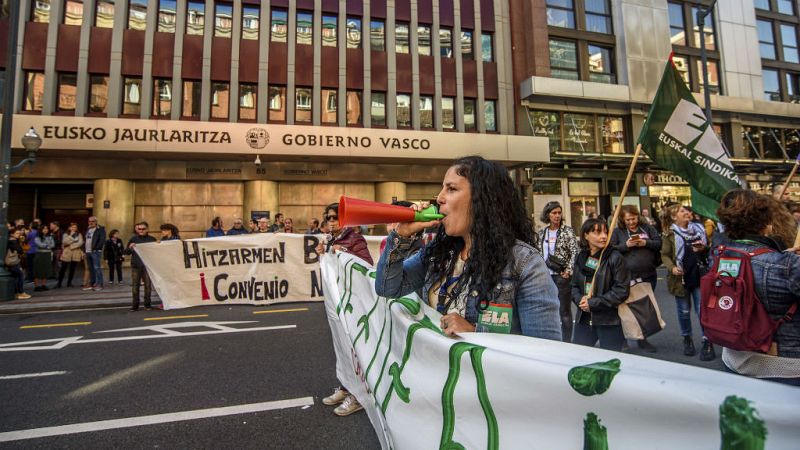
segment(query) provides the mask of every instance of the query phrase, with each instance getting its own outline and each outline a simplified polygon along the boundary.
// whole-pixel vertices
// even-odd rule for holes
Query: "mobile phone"
[[[700,241],[696,241],[692,243],[692,246],[697,247],[704,247],[704,244]]]
[[[641,237],[638,234],[630,236],[630,240],[637,241],[641,239]]]

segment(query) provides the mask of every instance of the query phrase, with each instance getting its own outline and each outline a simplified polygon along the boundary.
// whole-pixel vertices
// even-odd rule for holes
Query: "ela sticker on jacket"
[[[718,270],[719,274],[724,272],[728,274],[732,277],[738,277],[741,265],[741,259],[735,258],[721,257],[719,263]]]
[[[586,262],[586,267],[592,270],[596,270],[597,266],[598,268],[599,261],[598,259],[593,257],[589,257]]]
[[[506,334],[511,333],[511,326],[513,315],[513,308],[511,304],[502,304],[490,303],[486,310],[481,313],[478,320],[480,327],[479,331]]]

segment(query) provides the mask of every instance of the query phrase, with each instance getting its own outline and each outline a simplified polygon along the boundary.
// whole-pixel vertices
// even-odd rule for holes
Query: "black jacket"
[[[142,236],[134,235],[129,241],[124,253],[132,255],[131,262],[131,266],[140,269],[144,268],[144,264],[139,256],[133,249],[131,246],[132,243],[137,245],[147,243],[158,242],[155,238],[149,235]]]
[[[107,239],[106,234],[105,227],[98,225],[93,234],[91,243],[91,247],[92,251],[102,251],[105,243]]]
[[[624,257],[632,277],[635,278],[652,276],[656,274],[656,268],[661,265],[661,257],[662,239],[654,227],[643,223],[639,225],[639,229],[647,235],[646,243],[644,247],[628,247],[626,243],[631,234],[627,229],[615,228],[613,232],[609,243],[609,247],[613,247],[619,251]]]
[[[124,260],[123,254],[125,249],[124,245],[121,239],[117,239],[115,242],[110,239],[106,241],[104,249],[104,259],[108,261],[115,262],[120,262]]]
[[[576,320],[587,324],[591,319],[592,325],[620,325],[620,320],[617,311],[617,306],[625,301],[629,294],[631,276],[621,253],[609,246],[600,264],[595,282],[594,294],[589,300],[590,314],[586,314],[579,307]],[[586,282],[590,283],[594,272],[585,266],[588,258],[588,250],[583,249],[576,258],[572,280],[572,300],[578,306],[584,294]]]

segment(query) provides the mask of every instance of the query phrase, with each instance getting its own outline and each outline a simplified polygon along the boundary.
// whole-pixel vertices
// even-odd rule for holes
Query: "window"
[[[454,98],[450,97],[443,97],[441,102],[442,116],[442,128],[445,130],[451,130],[455,129],[455,102]]]
[[[72,25],[81,26],[83,17],[83,0],[66,0],[64,7],[64,16],[63,23],[67,25]]]
[[[596,137],[595,128],[595,116],[586,114],[564,113],[563,117],[564,131],[564,150],[572,152],[595,152],[595,141]]]
[[[797,27],[792,25],[784,24],[780,24],[780,33],[782,44],[783,56],[783,60],[790,63],[800,63],[798,56],[798,50]]]
[[[579,80],[577,57],[577,51],[575,42],[550,39],[549,43],[549,47],[551,71],[551,77],[556,78]]]
[[[346,108],[347,116],[346,121],[348,126],[360,125],[362,122],[362,91],[347,91],[346,96]]]
[[[448,28],[440,28],[439,32],[440,50],[440,56],[450,58],[453,56],[452,39],[452,30]]]
[[[31,10],[31,22],[45,23],[49,23],[50,16],[51,2],[50,0],[34,0]]]
[[[370,24],[370,46],[372,51],[385,51],[385,22],[377,20],[372,20]]]
[[[108,89],[108,83],[109,77],[102,75],[90,75],[90,91],[89,112],[94,113],[107,113]]]
[[[337,89],[321,89],[321,98],[323,107],[321,114],[321,122],[329,124],[337,124],[338,96]]]
[[[268,119],[269,121],[278,122],[286,122],[286,86],[269,86],[268,91],[269,102]]]
[[[765,10],[770,10],[770,0],[754,0],[755,8]]]
[[[395,26],[395,49],[396,53],[409,54],[409,26],[407,23],[397,22]]]
[[[559,112],[539,111],[529,110],[529,119],[531,122],[534,136],[545,137],[548,139],[550,153],[553,153],[561,150],[561,116]]]
[[[493,61],[493,34],[481,33],[481,43],[482,61],[487,62]]]
[[[338,45],[337,40],[337,16],[333,15],[322,15],[322,46],[328,46],[335,47]]]
[[[463,60],[474,60],[473,43],[473,32],[470,30],[462,30],[460,42],[461,42],[461,52]]]
[[[296,30],[296,43],[299,45],[313,45],[313,13],[309,12],[297,12],[296,19],[297,17]]]
[[[673,62],[676,68],[680,74],[684,82],[689,89],[691,89],[691,75],[689,71],[690,69],[687,57],[673,56]]]
[[[796,158],[800,152],[800,129],[794,128],[781,128],[750,126],[744,125],[742,131],[742,138],[745,149],[749,149],[749,157],[768,159],[788,159],[792,160]]]
[[[242,39],[253,40],[258,40],[259,35],[260,13],[260,8],[249,5],[242,5]]]
[[[794,1],[783,2],[779,0],[765,0],[761,2],[756,2],[756,14],[759,44],[762,66],[762,73],[764,88],[764,99],[771,101],[778,101],[798,103],[797,78],[800,71],[800,56],[798,47],[800,23],[800,17],[793,15],[796,10],[793,5]],[[785,17],[781,14],[792,14]]]
[[[172,85],[172,81],[169,79],[153,79],[154,86],[153,93],[153,108],[152,115],[159,117],[168,117],[171,115]]]
[[[425,129],[430,129],[434,128],[434,107],[433,105],[434,101],[433,97],[429,96],[420,96],[419,104],[420,128]]]
[[[720,94],[719,83],[718,68],[717,61],[709,60],[707,65],[708,75],[708,81],[709,91],[713,94]],[[699,92],[704,92],[702,80],[702,61],[697,59],[697,70],[698,76],[700,80],[699,88]]]
[[[398,94],[396,98],[396,120],[398,128],[404,127],[409,129],[412,125],[411,108],[411,96],[407,94]]]
[[[586,31],[608,34],[612,34],[612,23],[610,6],[608,0],[585,0],[585,9],[586,13],[585,17],[586,23]]]
[[[113,28],[114,8],[114,0],[98,0],[95,5],[95,11],[94,26],[102,28]]]
[[[697,24],[697,12],[703,7],[699,1],[691,2],[679,2],[675,1],[668,3],[669,20],[672,48],[674,54],[673,61],[680,72],[688,88],[694,92],[703,92],[702,64],[700,57],[700,47],[703,43],[707,51],[709,78],[709,88],[712,93],[721,94],[722,90],[718,74],[718,70],[720,59],[720,53],[717,48],[716,43],[713,12],[709,14],[704,18],[705,43],[701,42],[700,29]]]
[[[386,96],[385,92],[371,92],[371,126],[375,127],[378,126],[382,127],[386,125]]]
[[[310,123],[312,119],[312,88],[296,88],[295,117],[295,123]]]
[[[74,73],[58,73],[58,96],[57,111],[74,111],[76,104],[77,80],[77,75]]]
[[[757,20],[757,25],[761,58],[776,60],[775,44],[772,26],[772,22],[764,20]]]
[[[130,0],[128,11],[128,28],[131,29],[144,31],[146,27],[147,7],[147,0]]]
[[[546,0],[547,14],[547,21],[549,26],[570,29],[578,29],[597,33],[612,34],[611,12],[608,0]]]
[[[175,33],[176,29],[176,10],[177,12],[176,0],[159,0],[158,25],[158,32]]]
[[[286,10],[278,9],[273,9],[271,13],[270,38],[271,42],[280,42],[287,43],[288,27],[288,14]]]
[[[44,78],[44,73],[40,72],[25,72],[24,85],[24,98],[23,111],[41,111],[43,106]],[[3,84],[5,85],[6,82],[5,77],[6,73],[4,70],[3,75]]]
[[[475,107],[476,103],[475,99],[468,99],[464,98],[464,109],[463,113],[464,127],[466,131],[474,131],[476,128],[476,116]]]
[[[781,101],[781,96],[779,74],[777,70],[763,69],[762,72],[765,96],[765,100],[774,101]]]
[[[186,32],[187,35],[203,35],[204,29],[205,4],[203,1],[193,0],[189,0],[187,3]]]
[[[354,49],[361,48],[361,27],[362,23],[360,18],[348,17],[346,23],[346,46],[350,49]]]
[[[229,117],[230,91],[229,83],[225,82],[211,82],[211,119],[226,119]]]
[[[668,3],[669,19],[671,35],[671,44],[683,46],[687,45],[683,12],[683,9],[681,5],[673,3]]]
[[[428,25],[420,25],[417,30],[418,40],[418,54],[420,55],[431,56],[431,27]]]
[[[243,84],[245,83],[239,85],[239,120],[257,120],[256,110],[257,111],[257,84]]]
[[[548,138],[551,153],[561,151],[584,153],[625,154],[630,153],[626,143],[626,131],[627,127],[625,118],[620,116],[570,113],[563,112],[529,110],[529,117],[534,131],[534,135]]]
[[[199,119],[201,110],[201,81],[195,81],[183,80],[183,87],[182,117]]]
[[[704,20],[705,42],[705,46],[706,50],[716,50],[715,39],[714,20],[714,16],[713,12],[707,15]],[[691,7],[692,24],[694,32],[694,41],[692,45],[697,48],[700,48],[701,42],[702,40],[700,36],[700,29],[697,23],[697,17],[698,7]]]
[[[141,78],[124,78],[124,89],[122,115],[140,115],[141,111],[141,98],[142,82]]]
[[[800,103],[800,73],[794,73],[786,72],[786,81],[788,98],[789,102],[794,103]]]
[[[575,29],[576,27],[575,14],[573,0],[546,0],[547,10],[547,19],[548,25],[558,27]]]
[[[778,12],[783,14],[792,15],[794,14],[793,0],[777,0]]]
[[[625,135],[623,122],[623,118],[611,116],[599,116],[598,121],[600,129],[600,148],[601,152],[606,153],[622,154],[626,153],[625,142]]]
[[[487,132],[496,132],[497,130],[496,122],[495,101],[493,100],[484,100],[484,127]]]
[[[588,45],[589,55],[589,80],[595,82],[616,84],[616,77],[613,70],[612,61],[612,54],[611,49],[590,44]]]
[[[233,6],[229,3],[221,2],[216,2],[215,7],[214,37],[231,38],[232,34]]]

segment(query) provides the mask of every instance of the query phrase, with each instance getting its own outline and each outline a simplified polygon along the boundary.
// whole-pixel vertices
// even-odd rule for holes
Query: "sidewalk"
[[[56,282],[52,280],[48,280],[47,286],[51,289],[43,292],[33,292],[33,283],[26,283],[24,291],[33,296],[26,300],[16,300],[0,302],[0,314],[7,314],[61,310],[109,308],[116,307],[130,307],[132,299],[130,283],[119,285],[108,285],[101,291],[83,291],[80,286],[77,287],[54,289]],[[161,302],[154,289],[152,295],[152,302],[154,306],[160,306]],[[143,295],[143,287],[141,287],[139,295]]]

